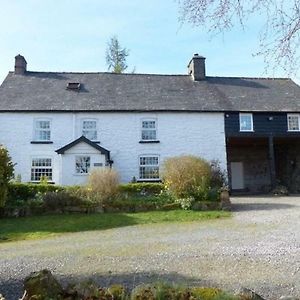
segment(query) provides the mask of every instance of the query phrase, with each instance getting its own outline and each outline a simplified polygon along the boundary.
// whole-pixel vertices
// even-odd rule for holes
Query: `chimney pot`
[[[15,74],[22,75],[24,75],[27,70],[27,63],[25,59],[22,55],[18,54],[15,58]]]
[[[190,61],[188,65],[188,74],[192,76],[193,80],[196,81],[205,80],[206,76],[205,65],[205,57],[201,56],[197,53],[195,53]]]

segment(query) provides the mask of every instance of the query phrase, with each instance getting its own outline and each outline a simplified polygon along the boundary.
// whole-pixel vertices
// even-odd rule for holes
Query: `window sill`
[[[159,179],[137,179],[138,184],[139,183],[146,182],[161,182],[161,179],[157,178]]]
[[[287,130],[287,132],[300,132],[300,130]]]
[[[73,176],[87,176],[91,173],[74,173]]]
[[[34,144],[53,144],[53,141],[32,141],[29,143]]]
[[[249,132],[247,133],[251,132],[254,132],[254,130],[240,130],[240,132],[247,132],[245,133]]]
[[[142,144],[155,143],[160,143],[160,141],[158,140],[141,140],[138,142]]]

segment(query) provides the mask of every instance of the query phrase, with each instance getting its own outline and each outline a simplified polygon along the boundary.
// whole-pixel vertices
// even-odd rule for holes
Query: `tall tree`
[[[12,162],[7,149],[0,145],[0,209],[4,207],[7,198],[8,188],[9,181],[12,179],[14,170],[14,165]]]
[[[129,55],[129,50],[125,48],[122,48],[117,37],[113,36],[114,37],[111,37],[107,44],[106,55],[106,63],[108,66],[108,70],[113,72],[114,73],[123,73],[128,67],[126,60]]]
[[[299,68],[300,62],[300,57],[298,49],[300,42],[300,0],[177,0],[179,4],[179,14],[181,22],[187,22],[197,26],[207,26],[209,32],[214,33],[222,33],[231,29],[238,23],[244,28],[252,15],[260,18],[263,22],[259,36],[259,50],[253,54],[263,56],[267,69],[281,67],[289,74],[293,74]]]

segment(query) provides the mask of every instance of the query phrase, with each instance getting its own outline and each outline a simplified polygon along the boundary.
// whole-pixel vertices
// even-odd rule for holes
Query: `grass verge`
[[[194,211],[174,210],[172,211],[156,211],[136,213],[123,213],[81,214],[58,215],[38,216],[14,219],[13,218],[5,219],[0,219],[0,243],[13,241],[45,238],[58,235],[65,233],[107,229],[134,225],[143,224],[160,223],[171,222],[175,223],[201,221],[228,217],[232,214],[228,212],[218,211],[207,211],[203,212],[199,211]]]

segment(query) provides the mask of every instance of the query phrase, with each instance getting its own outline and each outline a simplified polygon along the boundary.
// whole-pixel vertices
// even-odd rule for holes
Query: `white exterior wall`
[[[80,185],[85,184],[87,180],[86,174],[76,174],[76,170],[75,165],[77,155],[78,156],[89,156],[91,160],[91,167],[92,169],[95,163],[101,163],[104,168],[106,163],[105,155],[101,154],[98,150],[85,143],[79,143],[65,152],[61,157],[61,171],[60,184],[65,185],[71,184]]]
[[[161,165],[166,158],[185,154],[189,154],[199,156],[208,160],[218,159],[222,167],[226,170],[226,154],[224,124],[224,113],[188,113],[184,112],[178,113],[167,112],[153,113],[55,113],[48,113],[0,113],[0,143],[7,147],[14,163],[16,163],[15,170],[16,175],[21,174],[22,181],[30,181],[31,163],[32,157],[47,157],[52,158],[53,170],[53,182],[60,184],[76,184],[84,181],[83,176],[79,179],[74,179],[74,165],[71,158],[67,159],[67,155],[71,155],[72,149],[65,155],[58,155],[55,151],[81,136],[81,121],[85,118],[96,119],[98,123],[98,138],[100,145],[110,151],[113,167],[119,171],[123,183],[131,180],[133,176],[139,178],[139,156],[152,154],[159,155]],[[51,120],[51,138],[52,144],[30,144],[33,139],[33,125],[36,118],[47,118]],[[157,122],[157,138],[161,143],[145,144],[140,144],[141,136],[141,119],[154,118]]]

